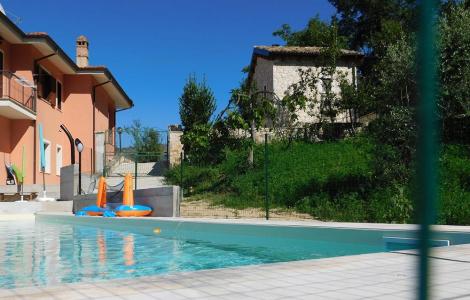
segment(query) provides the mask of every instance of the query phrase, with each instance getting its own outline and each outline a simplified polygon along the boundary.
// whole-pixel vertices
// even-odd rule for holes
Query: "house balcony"
[[[28,120],[36,120],[36,89],[33,83],[11,72],[3,70],[3,71],[0,70],[1,75],[0,78],[0,116],[6,117],[7,119]]]

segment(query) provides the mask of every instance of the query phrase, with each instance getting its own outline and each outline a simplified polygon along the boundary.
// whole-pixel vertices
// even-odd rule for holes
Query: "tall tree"
[[[199,162],[205,160],[209,145],[208,141],[211,130],[210,120],[216,108],[216,101],[212,91],[207,85],[205,80],[198,82],[196,76],[193,74],[189,76],[183,89],[183,93],[179,99],[179,111],[184,133],[182,140],[184,147],[186,157],[195,162]]]
[[[290,25],[284,23],[281,28],[274,32],[273,35],[281,38],[285,42],[287,46],[300,46],[304,47],[308,46],[323,47],[329,47],[331,44],[331,39],[334,35],[340,48],[347,48],[347,39],[343,36],[338,35],[335,26],[331,26],[323,21],[317,16],[314,18],[310,19],[305,29],[298,31],[293,31]],[[334,18],[332,23],[335,23]]]
[[[179,99],[179,112],[181,121],[185,132],[190,131],[197,125],[203,125],[208,124],[216,108],[216,101],[213,92],[207,85],[206,81],[198,82],[196,76],[193,74],[188,77],[186,84],[183,89],[183,93]]]
[[[451,5],[443,16],[440,25],[440,48],[441,98],[439,102],[441,110],[442,118],[457,117],[465,115],[470,116],[470,1]]]
[[[140,120],[134,120],[132,125],[125,127],[124,129],[127,134],[130,135],[133,140],[134,144],[132,148],[134,152],[138,155],[138,162],[154,162],[159,160],[163,151],[162,143],[160,141],[160,133],[156,129],[149,127],[143,126]]]
[[[332,5],[337,8],[337,14],[339,29],[340,33],[348,38],[350,47],[357,50],[376,52],[378,49],[383,47],[384,39],[392,43],[396,33],[403,30],[408,31],[413,30],[415,26],[414,22],[417,11],[416,8],[417,0],[329,0]]]
[[[321,53],[318,59],[319,66],[315,68],[301,69],[297,70],[300,78],[299,82],[290,85],[283,98],[283,103],[289,113],[288,121],[294,125],[289,128],[301,127],[303,124],[296,124],[298,111],[307,111],[308,114],[315,119],[315,124],[309,129],[313,129],[315,138],[332,139],[336,137],[334,127],[337,118],[340,114],[344,114],[349,110],[351,129],[354,130],[354,125],[355,119],[352,113],[350,106],[341,104],[342,100],[343,89],[347,89],[350,94],[355,88],[352,83],[347,80],[347,74],[338,70],[338,60],[340,59],[342,51],[342,42],[338,37],[336,23],[333,23],[328,30],[330,35],[327,41],[329,43],[322,47]]]
[[[272,98],[272,92],[264,91],[257,91],[256,86],[248,84],[250,83],[246,79],[241,82],[240,87],[232,90],[228,108],[232,108],[227,110],[228,115],[226,120],[230,127],[245,130],[249,130],[250,138],[250,146],[248,158],[249,165],[253,167],[254,159],[254,149],[256,129],[260,128],[262,126],[267,127],[267,120],[271,120],[274,118],[276,110],[275,99]]]

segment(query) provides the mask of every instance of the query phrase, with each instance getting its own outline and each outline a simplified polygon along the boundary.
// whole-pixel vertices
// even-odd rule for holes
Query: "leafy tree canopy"
[[[138,120],[134,120],[131,126],[124,127],[124,131],[131,136],[134,142],[132,149],[136,154],[140,155],[139,162],[149,161],[158,161],[160,157],[163,152],[163,148],[160,142],[160,133],[155,129],[150,127],[146,127]]]
[[[281,28],[274,32],[273,35],[281,38],[289,46],[303,46],[328,47],[331,43],[331,38],[338,38],[338,44],[343,48],[347,48],[347,42],[346,38],[342,36],[338,36],[336,27],[324,22],[317,16],[309,21],[305,29],[298,31],[293,31],[290,25],[284,23]]]
[[[183,93],[179,99],[179,112],[182,124],[185,131],[189,131],[197,125],[203,125],[208,124],[216,108],[216,101],[213,92],[207,85],[205,80],[198,82],[195,75],[190,75],[183,89]]]

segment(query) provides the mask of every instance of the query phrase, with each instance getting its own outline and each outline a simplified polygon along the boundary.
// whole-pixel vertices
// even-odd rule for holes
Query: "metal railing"
[[[1,82],[0,87],[0,94],[2,99],[7,99],[19,104],[24,107],[33,112],[36,112],[36,89],[33,83],[9,71],[4,70],[0,70],[1,74],[0,78]]]

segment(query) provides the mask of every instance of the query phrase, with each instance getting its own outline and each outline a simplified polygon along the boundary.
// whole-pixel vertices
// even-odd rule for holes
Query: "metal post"
[[[268,135],[269,134],[265,133],[265,180],[265,212],[266,220],[269,220],[269,182],[268,165],[269,161],[268,148]]]
[[[180,179],[181,195],[183,192],[183,185],[184,181],[183,183],[184,161],[184,156],[183,152],[181,152],[180,157]]]
[[[118,132],[119,134],[119,151],[121,154],[122,150],[122,132]]]
[[[418,132],[418,176],[417,180],[418,184],[417,203],[420,225],[419,238],[419,258],[418,299],[425,300],[430,298],[429,290],[430,276],[430,267],[428,258],[430,251],[430,241],[432,232],[430,226],[435,223],[437,195],[437,170],[438,166],[437,161],[438,157],[437,130],[437,108],[436,103],[437,87],[437,55],[435,37],[436,39],[436,25],[437,1],[433,0],[421,1],[421,23],[418,48],[418,61],[419,71],[418,76],[420,100],[418,112],[419,121]]]
[[[135,157],[135,175],[134,173],[135,177],[134,175],[135,183],[134,190],[137,190],[137,180],[138,164],[138,154],[136,154]]]
[[[103,177],[107,177],[107,166],[106,155],[106,151],[104,151],[103,154]]]
[[[79,150],[79,172],[78,177],[79,175],[78,182],[78,195],[81,195],[82,189],[82,166],[81,153]]]

